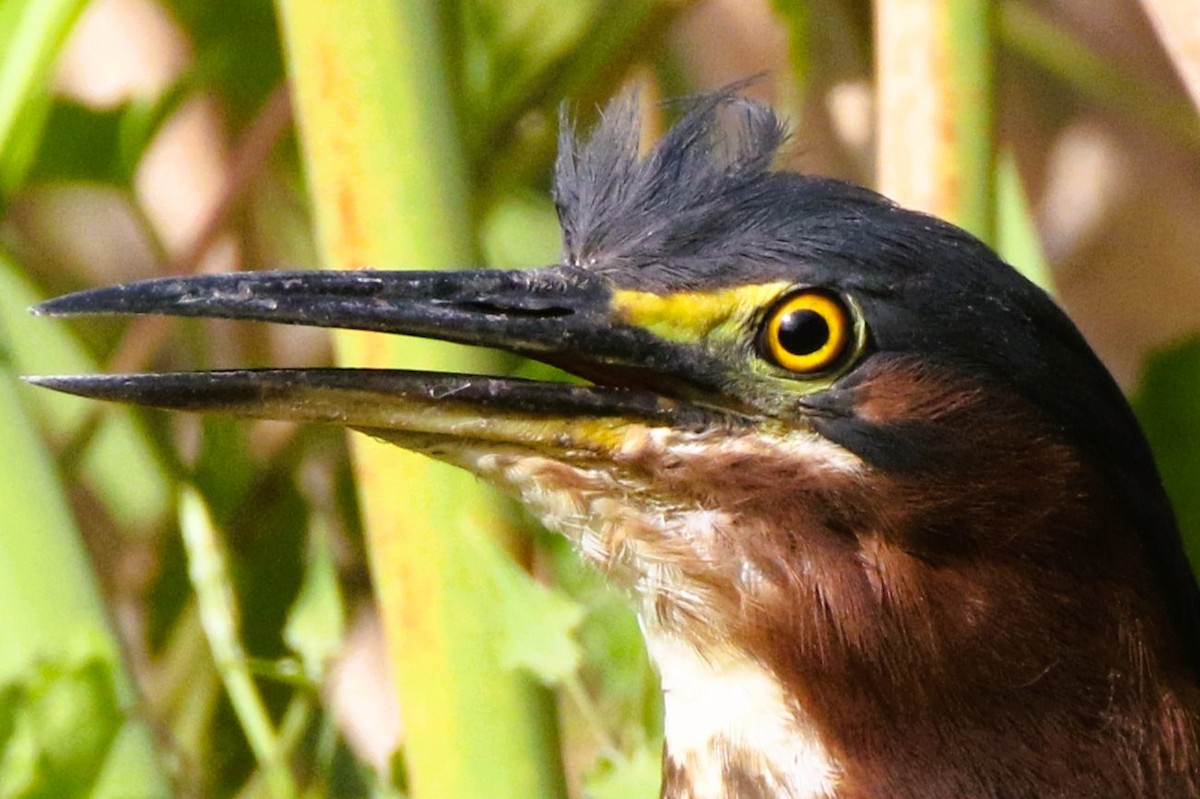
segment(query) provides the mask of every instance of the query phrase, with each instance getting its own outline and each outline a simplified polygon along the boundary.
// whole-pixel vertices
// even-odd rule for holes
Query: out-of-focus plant
[[[159,91],[98,106],[62,92],[53,79],[55,61],[85,4],[80,0],[5,0],[0,7],[0,548],[0,608],[12,629],[0,651],[0,796],[522,796],[650,797],[656,792],[661,721],[657,689],[631,611],[557,539],[537,529],[509,504],[457,475],[328,431],[134,413],[31,391],[16,374],[332,360],[323,338],[272,334],[250,325],[30,320],[23,309],[48,295],[115,276],[89,271],[88,253],[121,260],[120,240],[164,271],[185,271],[233,248],[245,267],[534,267],[557,259],[559,230],[548,193],[559,105],[566,101],[586,126],[602,102],[636,77],[648,97],[694,91],[735,47],[694,51],[705,34],[689,27],[706,13],[732,31],[769,6],[654,0],[460,0],[444,3],[380,0],[348,5],[299,0],[144,0],[142,8],[187,41],[185,64]],[[1169,147],[1197,153],[1196,113],[1175,87],[1124,72],[1072,31],[1017,2],[912,3],[815,1],[773,4],[773,32],[789,44],[766,81],[790,107],[800,154],[815,141],[844,176],[868,183],[907,153],[912,174],[941,175],[948,201],[936,208],[991,239],[1007,258],[1050,289],[1058,282],[1037,230],[1037,170],[1020,161],[1005,99],[1015,64],[1082,107],[1096,107]],[[1193,445],[1200,381],[1192,340],[1152,358],[1136,404],[1156,449],[1193,555],[1200,554],[1200,447]],[[168,242],[144,186],[156,149],[200,102],[216,110],[211,149],[228,148],[225,179],[189,245]],[[360,619],[368,608],[380,608],[404,724],[398,755],[369,762],[340,692],[351,680],[333,665],[347,649],[359,654]],[[376,338],[338,340],[340,361],[542,373],[512,358]],[[861,95],[880,112],[864,135],[837,134],[832,107]],[[935,7],[950,11],[920,44],[890,40],[893,24]],[[899,81],[943,114],[925,123],[886,93]],[[941,82],[912,84],[918,56],[942,65]],[[899,52],[906,57],[887,67],[889,82],[874,82],[871,59]],[[347,200],[364,235],[353,247],[343,235]],[[673,112],[648,106],[652,130]],[[875,158],[871,139],[892,145]],[[730,80],[758,71],[734,67]]]

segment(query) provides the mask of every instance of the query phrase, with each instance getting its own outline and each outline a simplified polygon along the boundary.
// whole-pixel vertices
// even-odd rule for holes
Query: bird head
[[[39,306],[49,315],[108,313],[224,317],[408,334],[509,350],[581,375],[589,385],[409,371],[306,369],[38,378],[33,382],[77,394],[169,408],[344,425],[463,467],[507,490],[632,596],[667,698],[664,796],[699,797],[1006,795],[1131,795],[1145,788],[1196,788],[1200,600],[1149,450],[1121,393],[1076,329],[1048,297],[965,231],[845,183],[772,169],[785,131],[765,106],[723,92],[696,100],[658,144],[642,154],[634,105],[618,100],[584,143],[564,120],[554,196],[565,236],[562,263],[527,271],[389,272],[265,272],[164,279],[81,292]]]

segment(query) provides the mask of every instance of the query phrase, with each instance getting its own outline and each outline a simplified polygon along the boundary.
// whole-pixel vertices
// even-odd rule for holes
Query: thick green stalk
[[[997,205],[996,233],[994,246],[1001,257],[1020,271],[1029,279],[1048,292],[1053,293],[1054,289],[1052,272],[1041,244],[1014,154],[1010,151],[1003,151],[998,159],[996,183]]]
[[[1195,108],[1174,91],[1148,79],[1141,78],[1105,59],[1069,30],[1055,24],[1025,3],[1009,0],[999,5],[998,35],[1005,47],[1034,64],[1065,84],[1085,99],[1120,112],[1139,125],[1152,129],[1193,150],[1200,149],[1200,125],[1196,124]]]
[[[992,9],[989,0],[876,0],[876,37],[878,100],[878,184],[881,191],[901,203],[941,216],[990,241],[993,234],[993,208]]]
[[[353,444],[373,573],[404,717],[406,758],[413,796],[417,799],[560,796],[563,786],[552,712],[546,696],[528,676],[499,666],[496,635],[502,621],[481,597],[477,551],[464,540],[472,526],[503,536],[491,495],[481,493],[472,477],[356,435]],[[448,92],[435,4],[424,0],[364,0],[354,3],[330,3],[325,0],[278,0],[318,235],[326,264],[340,268],[444,268],[468,265],[473,253],[463,155]],[[481,367],[479,354],[438,345],[352,333],[338,339],[342,362],[348,365],[471,371]]]
[[[169,791],[154,749],[149,728],[133,708],[138,699],[122,662],[119,642],[111,628],[85,545],[73,522],[65,494],[22,400],[7,327],[0,326],[0,559],[0,617],[5,618],[5,634],[0,642],[0,773],[0,794],[85,795],[98,799],[166,797]],[[21,122],[32,102],[44,96],[46,78],[71,26],[84,4],[83,0],[11,0],[0,5],[0,154],[10,154],[23,133]],[[15,275],[18,269],[0,254],[0,274]]]
[[[32,94],[43,85],[59,50],[74,22],[85,5],[87,0],[5,0],[0,6],[0,51],[3,55],[3,65],[0,69],[0,143],[10,146],[21,113]]]
[[[292,799],[298,795],[294,778],[287,767],[286,754],[250,672],[241,642],[236,601],[231,584],[226,557],[209,513],[198,493],[189,489],[181,495],[180,524],[190,579],[194,590],[201,623],[206,635],[217,669],[239,722],[274,799]]]
[[[120,646],[108,624],[107,614],[84,546],[51,463],[20,401],[18,383],[0,330],[0,514],[0,617],[5,618],[5,634],[0,642],[0,687],[16,692],[0,694],[0,713],[17,728],[3,731],[13,739],[0,738],[0,750],[14,751],[15,746],[31,747],[46,761],[29,778],[39,786],[86,785],[90,796],[161,797],[168,793],[146,723],[133,709],[137,699],[121,661]],[[13,762],[4,760],[0,780],[12,789]],[[70,697],[57,706],[43,701],[46,696]]]

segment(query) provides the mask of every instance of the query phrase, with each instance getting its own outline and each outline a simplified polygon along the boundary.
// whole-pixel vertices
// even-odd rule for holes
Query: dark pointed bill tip
[[[29,375],[20,377],[24,382],[31,385],[50,389],[64,393],[93,398],[109,398],[105,395],[112,388],[108,385],[121,376],[105,375],[74,375],[62,376]]]
[[[475,270],[430,272],[380,271],[264,271],[154,279],[82,291],[52,299],[31,308],[34,314],[46,316],[110,315],[154,315],[219,318],[394,333],[504,348],[529,354],[562,349],[568,332],[584,337],[611,336],[611,329],[594,321],[603,320],[607,307],[608,287],[580,273],[548,268],[528,271]],[[580,319],[592,312],[591,322]]]
[[[48,300],[29,309],[36,315],[51,316],[159,314],[173,316],[222,317],[330,326],[335,320],[324,319],[321,314],[335,304],[347,311],[361,310],[361,303],[376,301],[412,301],[424,289],[438,288],[432,273],[364,271],[261,271],[159,278],[84,290]],[[347,321],[356,321],[352,312]]]
[[[130,403],[166,409],[187,410],[213,410],[263,399],[264,384],[251,380],[228,380],[229,372],[196,372],[190,373],[158,374],[154,373],[139,374],[26,376],[22,379],[29,384],[84,398]]]
[[[104,287],[69,294],[47,300],[30,307],[29,312],[36,316],[57,317],[91,314],[117,314],[125,311],[114,307],[117,293],[114,287]]]

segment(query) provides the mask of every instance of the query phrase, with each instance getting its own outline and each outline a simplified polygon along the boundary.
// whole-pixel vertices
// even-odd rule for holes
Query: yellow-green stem
[[[902,204],[929,212],[965,227],[986,240],[992,240],[994,214],[992,152],[992,9],[989,0],[876,0],[876,44],[878,100],[878,185],[881,191]]]
[[[1154,130],[1193,150],[1200,150],[1200,126],[1196,122],[1195,108],[1176,92],[1153,81],[1136,75],[1109,61],[1093,50],[1079,37],[1066,28],[1056,25],[1043,15],[1026,4],[1010,0],[999,5],[997,34],[1004,46],[1066,84],[1083,98],[1122,113],[1136,124]]]
[[[232,705],[274,799],[291,799],[297,796],[296,783],[286,764],[286,754],[248,667],[246,656],[241,644],[237,608],[223,550],[206,507],[198,494],[189,489],[182,496],[180,512],[182,537],[188,560],[188,572],[196,597],[199,616],[220,676]]]
[[[464,474],[356,435],[353,446],[373,574],[404,719],[406,761],[415,799],[561,796],[564,792],[551,703],[530,677],[501,668],[497,660],[495,611],[480,600],[471,547],[463,545],[462,526],[480,523],[502,537],[493,499]],[[437,4],[422,0],[364,0],[354,3],[330,3],[325,0],[278,0],[318,235],[326,265],[339,268],[443,268],[468,265],[473,252],[461,137],[456,130],[438,29]],[[440,345],[349,333],[339,339],[340,358],[345,365],[472,371],[481,368],[480,354]]]

